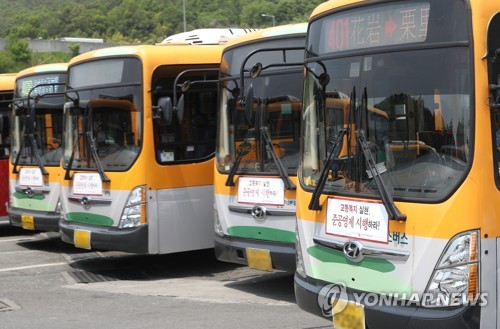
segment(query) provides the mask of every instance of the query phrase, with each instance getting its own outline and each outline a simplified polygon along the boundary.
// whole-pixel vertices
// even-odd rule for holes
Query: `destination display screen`
[[[32,97],[37,95],[50,94],[64,91],[64,85],[53,85],[60,83],[65,83],[66,74],[47,74],[35,75],[18,79],[16,85],[17,89],[16,90],[17,97],[27,97],[30,92]]]
[[[426,41],[428,30],[428,25],[430,13],[430,4],[427,2],[413,3],[403,2],[399,4],[395,4],[372,6],[346,11],[338,14],[334,14],[323,19],[321,29],[320,53],[330,53],[376,47],[423,42]]]

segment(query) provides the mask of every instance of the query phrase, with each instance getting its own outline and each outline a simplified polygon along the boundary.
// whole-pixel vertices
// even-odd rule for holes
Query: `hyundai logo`
[[[31,187],[27,187],[24,192],[25,192],[25,194],[29,197],[27,198],[32,198],[35,194],[35,193]]]
[[[82,197],[80,203],[81,203],[83,207],[87,209],[90,208],[91,204],[91,200],[87,197]]]
[[[344,254],[347,259],[353,262],[357,263],[361,261],[364,257],[362,251],[363,247],[361,243],[357,241],[349,241],[344,244],[343,249]]]
[[[257,205],[252,208],[251,213],[254,218],[258,220],[264,219],[266,215],[267,212],[265,207],[258,205]]]

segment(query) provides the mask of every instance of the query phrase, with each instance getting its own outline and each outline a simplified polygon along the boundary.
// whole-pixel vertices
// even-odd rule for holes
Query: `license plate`
[[[336,305],[334,306],[333,319],[334,328],[339,329],[365,329],[364,305],[359,304],[352,301],[337,301]],[[339,306],[346,307],[342,310],[336,310],[335,306]]]
[[[250,248],[246,248],[246,254],[248,265],[250,268],[267,271],[273,271],[270,252],[269,250]]]
[[[34,219],[34,217],[32,216],[23,215],[22,214],[21,219],[22,228],[26,230],[35,230]]]
[[[89,250],[91,249],[91,232],[86,230],[78,230],[78,229],[74,231],[74,243],[75,247],[76,247]]]

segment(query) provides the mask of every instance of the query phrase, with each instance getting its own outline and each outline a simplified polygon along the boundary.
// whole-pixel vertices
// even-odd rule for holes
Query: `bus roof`
[[[4,74],[0,74],[0,91],[14,91],[16,73],[6,73]]]
[[[48,72],[66,72],[67,70],[68,64],[66,63],[54,63],[52,64],[47,64],[39,65],[27,68],[21,71],[16,75],[16,79],[24,76]]]
[[[213,64],[220,63],[220,59],[223,47],[219,45],[191,45],[185,44],[181,45],[177,44],[159,44],[155,45],[122,46],[99,49],[84,53],[73,58],[69,63],[70,66],[84,61],[96,59],[119,57],[140,57],[144,65],[150,65],[152,70],[159,65],[164,65],[169,64],[173,65],[192,64]]]
[[[313,11],[310,16],[311,19],[319,14],[334,8],[340,8],[347,5],[355,4],[361,2],[367,2],[367,0],[331,0],[322,3],[316,7]]]
[[[246,42],[251,41],[267,38],[282,36],[290,35],[301,34],[305,35],[307,31],[307,23],[299,23],[295,24],[290,24],[277,26],[255,31],[247,34],[236,37],[227,42],[225,46],[227,48]]]
[[[246,34],[256,30],[256,29],[228,28],[208,28],[204,29],[196,29],[191,31],[179,33],[168,37],[163,40],[160,44],[175,43],[200,44],[208,45],[209,44],[215,45],[228,43],[227,41],[237,36]]]

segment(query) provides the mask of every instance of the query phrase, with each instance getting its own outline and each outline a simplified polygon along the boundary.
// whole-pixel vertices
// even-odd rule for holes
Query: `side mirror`
[[[184,108],[184,94],[182,94],[179,99],[177,103],[176,109],[177,117],[179,124],[181,124],[183,120]]]
[[[158,101],[158,107],[160,111],[160,118],[168,125],[170,125],[172,120],[173,112],[173,108],[172,101],[170,97],[161,97]]]
[[[253,79],[257,78],[260,74],[262,71],[263,67],[262,63],[258,62],[259,63],[254,64],[249,73],[250,77]]]
[[[244,106],[246,119],[250,122],[252,120],[253,110],[253,85],[251,84],[247,90],[245,97],[245,102]]]

